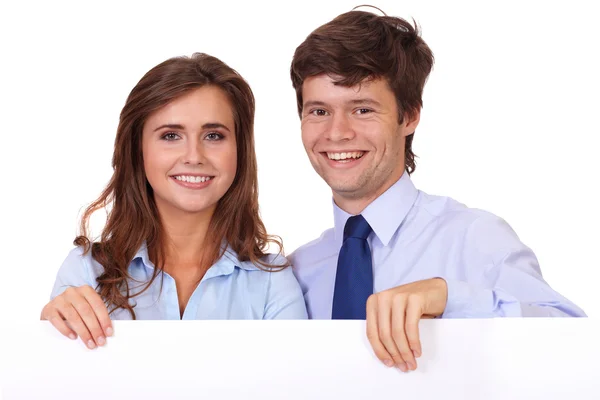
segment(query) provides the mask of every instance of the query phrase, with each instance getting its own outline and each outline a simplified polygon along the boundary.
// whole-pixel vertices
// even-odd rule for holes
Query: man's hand
[[[444,279],[434,278],[404,285],[371,295],[367,302],[367,336],[377,357],[386,365],[390,367],[394,364],[404,372],[417,369],[416,359],[421,356],[421,345],[419,335],[418,326],[420,318],[434,318],[443,314],[447,300],[447,285]]]

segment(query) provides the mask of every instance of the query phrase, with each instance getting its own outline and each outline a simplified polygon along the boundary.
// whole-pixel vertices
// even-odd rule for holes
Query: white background
[[[302,148],[294,92],[288,75],[294,49],[316,27],[362,3],[358,1],[306,1],[268,5],[260,2],[198,1],[185,2],[3,2],[0,8],[0,118],[2,123],[0,221],[0,304],[3,321],[36,320],[49,295],[58,268],[71,248],[82,209],[98,196],[111,175],[112,148],[120,110],[129,92],[147,70],[169,57],[200,51],[215,55],[240,72],[250,83],[257,99],[256,134],[262,215],[269,231],[282,237],[288,254],[332,225],[330,192],[311,167]],[[600,236],[598,135],[599,47],[600,30],[597,26],[593,1],[545,2],[379,1],[375,4],[388,14],[416,19],[437,60],[424,94],[424,108],[413,146],[419,158],[413,179],[419,189],[434,194],[450,196],[472,207],[486,209],[506,219],[538,256],[546,281],[585,310],[589,316],[600,317],[600,302],[594,292],[600,277],[598,251]]]

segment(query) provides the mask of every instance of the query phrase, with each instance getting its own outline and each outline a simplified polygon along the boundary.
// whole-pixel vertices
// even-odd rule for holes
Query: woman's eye
[[[223,139],[224,136],[221,134],[217,132],[212,132],[206,135],[206,139],[210,140],[211,141],[215,141]]]
[[[176,133],[170,132],[166,132],[162,137],[163,140],[170,141],[177,140],[180,138],[178,134]]]

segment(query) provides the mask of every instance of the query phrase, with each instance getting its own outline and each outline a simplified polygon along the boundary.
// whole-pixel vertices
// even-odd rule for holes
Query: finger
[[[392,358],[397,367],[401,369],[403,372],[407,372],[408,369],[405,361],[398,348],[392,332],[392,305],[396,308],[397,304],[392,304],[392,301],[387,298],[380,298],[378,302],[378,318],[379,334],[381,341]],[[404,312],[404,306],[400,304],[401,310],[394,310],[394,312]],[[404,296],[398,296],[396,297],[402,299]]]
[[[391,331],[393,339],[401,357],[406,365],[406,370],[414,370],[416,367],[416,362],[409,346],[405,331],[406,311],[408,299],[405,295],[395,295],[392,301],[391,312]]]
[[[81,288],[81,292],[90,305],[94,312],[98,320],[103,331],[105,336],[112,336],[113,332],[112,322],[109,315],[108,310],[100,295],[92,288],[90,286],[86,286]]]
[[[422,317],[422,308],[420,304],[416,302],[409,302],[407,309],[406,316],[406,333],[409,345],[415,357],[420,357],[422,353],[420,338],[419,327],[419,322]]]
[[[60,333],[69,338],[73,340],[77,339],[77,336],[75,332],[67,326],[67,325],[59,314],[57,310],[51,310],[46,313],[44,319],[49,321]]]
[[[95,341],[93,340],[90,332],[82,319],[77,311],[71,303],[67,303],[65,302],[64,306],[58,309],[58,310],[62,317],[66,320],[65,322],[73,329],[83,342],[88,348],[93,349],[96,347]]]
[[[418,299],[412,296],[395,296],[392,311],[392,334],[402,357],[410,370],[415,370],[417,367],[417,362],[408,342],[408,338],[406,336],[406,326],[407,320],[406,315],[409,304],[418,302]]]
[[[94,311],[89,303],[85,297],[81,296],[72,302],[73,306],[83,321],[90,333],[92,338],[96,345],[101,346],[105,344],[105,338],[104,333],[102,329]]]
[[[394,365],[391,355],[389,354],[380,340],[377,316],[377,295],[371,295],[367,302],[366,318],[367,336],[375,354],[386,366],[390,367]]]

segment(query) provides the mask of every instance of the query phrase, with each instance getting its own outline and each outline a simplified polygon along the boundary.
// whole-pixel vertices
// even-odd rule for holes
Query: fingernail
[[[386,359],[388,360],[384,360],[384,364],[388,367],[392,367],[394,364],[392,360]]]
[[[110,337],[111,336],[113,335],[113,331],[112,327],[108,327],[106,330],[106,335]]]
[[[399,362],[398,367],[402,372],[407,372],[407,367],[405,363],[400,363]]]
[[[87,343],[88,348],[93,349],[95,348],[95,342],[94,344],[93,340],[89,340]]]
[[[416,350],[414,352],[413,350],[413,355],[417,358],[421,356],[421,355],[420,351]]]
[[[412,370],[416,369],[416,366],[410,361],[408,361],[407,364],[408,365],[408,369]]]
[[[103,346],[106,342],[104,337],[100,336],[99,338],[98,336],[97,342],[99,346]]]
[[[70,335],[69,333],[69,338],[73,340],[77,339],[77,336],[75,334],[71,333]]]

